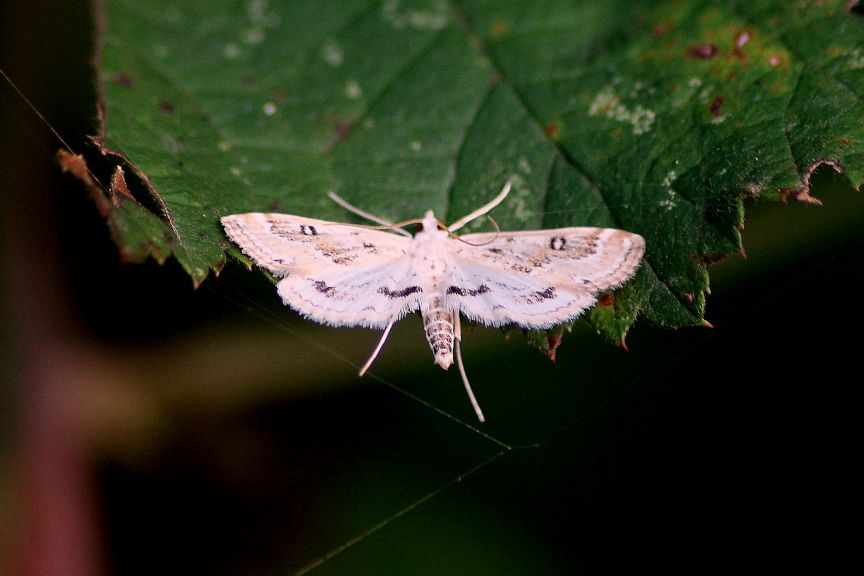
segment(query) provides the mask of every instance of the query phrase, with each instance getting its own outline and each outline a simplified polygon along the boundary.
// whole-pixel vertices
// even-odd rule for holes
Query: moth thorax
[[[428,307],[422,310],[423,323],[427,339],[435,357],[435,363],[443,369],[447,369],[453,364],[454,334],[453,317],[452,313],[444,308],[443,300],[439,298],[434,298]]]

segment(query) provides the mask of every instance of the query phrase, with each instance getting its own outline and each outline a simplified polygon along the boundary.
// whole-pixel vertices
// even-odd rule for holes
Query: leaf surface
[[[864,78],[864,21],[839,0],[820,2],[563,2],[344,0],[338,2],[118,1],[106,2],[98,66],[104,115],[101,148],[122,157],[140,184],[111,216],[117,241],[133,260],[171,251],[197,284],[223,265],[230,247],[218,222],[224,214],[252,211],[277,211],[343,221],[349,216],[324,196],[332,189],[365,210],[396,221],[417,217],[428,209],[451,222],[489,200],[509,178],[514,192],[494,214],[502,230],[594,225],[622,228],[645,235],[648,251],[637,278],[591,311],[590,320],[607,338],[620,342],[638,315],[666,327],[702,324],[710,262],[743,249],[744,197],[809,199],[809,175],[825,162],[860,187],[864,173],[864,116],[860,112]]]

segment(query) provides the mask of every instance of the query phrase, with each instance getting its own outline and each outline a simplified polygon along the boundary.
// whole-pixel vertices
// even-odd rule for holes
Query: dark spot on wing
[[[481,285],[476,289],[466,289],[456,286],[450,286],[445,293],[450,294],[456,294],[460,296],[476,296],[487,293],[491,290],[485,285]]]
[[[329,297],[333,296],[335,292],[335,288],[327,285],[324,281],[314,281],[313,285],[316,290],[317,291],[325,296]]]
[[[553,299],[557,297],[556,292],[554,287],[549,287],[544,290],[535,292],[534,295],[539,298],[547,300],[549,299]]]
[[[318,234],[316,228],[312,225],[300,225],[300,230],[301,234],[306,235],[314,236]]]
[[[488,251],[499,255],[503,253],[503,251],[499,248],[489,248]]]
[[[368,249],[373,248],[376,246],[372,243],[368,242],[364,242],[363,245],[363,247]]]
[[[550,239],[550,248],[553,250],[557,250],[559,251],[564,250],[567,242],[564,237],[557,236]]]
[[[411,286],[400,290],[393,291],[386,287],[380,287],[377,292],[386,296],[393,299],[398,298],[404,298],[414,293],[422,292],[422,288],[418,286]]]

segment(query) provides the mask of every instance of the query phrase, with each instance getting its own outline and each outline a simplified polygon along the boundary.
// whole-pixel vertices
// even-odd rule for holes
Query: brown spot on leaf
[[[336,119],[333,124],[334,126],[334,134],[327,148],[328,153],[337,145],[348,137],[356,123],[340,119]]]
[[[615,298],[613,292],[605,292],[599,297],[597,305],[601,307],[610,307],[614,305]]]
[[[721,110],[725,100],[724,96],[718,94],[714,99],[710,105],[709,110],[712,116],[716,117],[721,115]]]
[[[650,33],[652,37],[659,38],[665,34],[674,27],[674,22],[670,20],[670,21],[661,22],[653,27]]]
[[[749,31],[745,30],[738,33],[735,38],[732,52],[732,56],[742,61],[748,59],[743,49],[743,48],[749,41],[751,39],[751,35]]]
[[[553,121],[546,125],[544,130],[546,135],[551,139],[556,139],[560,131],[560,122],[556,120],[557,121]]]
[[[166,113],[173,114],[176,110],[176,109],[173,103],[167,100],[160,100],[158,105],[160,110]]]
[[[507,34],[510,30],[510,23],[500,18],[496,18],[493,22],[490,27],[490,35],[494,38],[498,38]]]
[[[702,44],[689,47],[686,53],[689,57],[697,59],[710,59],[715,57],[719,51],[718,47],[712,43],[705,44]]]
[[[113,75],[112,80],[118,85],[124,88],[128,89],[132,89],[134,85],[134,81],[127,73],[123,72],[119,72]]]

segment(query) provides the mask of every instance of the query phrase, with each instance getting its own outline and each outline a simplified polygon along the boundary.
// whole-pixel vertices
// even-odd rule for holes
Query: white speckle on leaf
[[[662,185],[665,188],[670,188],[678,176],[677,172],[674,170],[670,170],[664,178]]]
[[[713,124],[717,125],[722,123],[727,119],[727,115],[723,114],[719,114],[717,115],[712,117],[711,122]]]
[[[519,167],[526,175],[530,175],[532,171],[531,168],[530,164],[527,159],[523,158],[521,158],[518,163]]]
[[[231,150],[232,146],[230,142],[226,141],[220,141],[218,144],[218,149],[223,152],[226,152]]]
[[[630,124],[634,135],[640,135],[649,131],[655,120],[655,113],[639,104],[631,109],[627,107],[621,102],[621,98],[615,93],[611,85],[607,85],[597,93],[588,110],[588,116],[603,116],[618,121]]]
[[[405,8],[400,0],[386,0],[381,7],[381,18],[395,28],[399,29],[408,27],[416,29],[433,30],[440,30],[448,24],[448,8],[446,0],[432,0],[425,9]]]
[[[168,46],[162,44],[158,44],[153,47],[153,51],[156,57],[160,59],[164,59],[169,56],[170,50]]]
[[[160,144],[163,150],[164,150],[169,154],[175,156],[183,151],[183,147],[182,143],[173,137],[164,133],[160,138]]]
[[[328,39],[324,44],[321,50],[321,58],[332,67],[338,67],[342,65],[344,57],[343,49],[334,39]]]
[[[518,175],[511,175],[510,180],[512,184],[512,189],[515,195],[511,197],[511,207],[513,215],[520,223],[528,223],[530,218],[534,213],[529,207],[529,201],[533,196],[531,188],[527,186],[523,178]]]
[[[242,174],[242,170],[240,167],[236,166],[232,166],[230,169],[230,173],[234,176],[239,176]]]
[[[223,53],[225,57],[232,60],[237,58],[240,54],[241,51],[239,47],[236,43],[231,42],[231,43],[226,44],[223,50]]]
[[[375,127],[376,122],[374,118],[370,116],[364,120],[362,125],[364,129],[370,129]]]
[[[410,147],[413,151],[418,152],[422,149],[423,146],[421,142],[417,140],[415,140],[411,142]]]
[[[259,20],[263,17],[269,3],[268,0],[250,0],[247,4],[246,9],[248,17],[254,22]]]
[[[673,92],[671,96],[671,104],[675,109],[688,104],[699,89],[703,85],[703,81],[697,77],[691,77],[680,89]]]
[[[258,26],[274,27],[279,24],[279,18],[277,14],[268,12],[269,0],[252,0],[248,2],[246,11],[249,19],[252,23]]]
[[[255,26],[257,27],[248,28],[241,31],[240,36],[241,42],[248,45],[254,45],[263,42],[265,35],[263,28]]]
[[[847,65],[849,69],[856,70],[864,69],[864,57],[860,48],[856,47],[848,53],[849,59]]]
[[[671,211],[675,206],[677,202],[677,194],[672,187],[673,183],[678,179],[678,174],[674,169],[668,171],[662,182],[662,186],[666,189],[667,198],[659,201],[659,205],[669,211]]]
[[[356,80],[347,80],[345,87],[345,96],[349,99],[355,100],[361,98],[363,93],[362,88]]]
[[[277,107],[275,103],[271,102],[266,102],[262,108],[263,113],[268,116],[272,116],[277,112]]]
[[[667,212],[673,210],[677,203],[677,193],[673,190],[670,187],[667,191],[667,198],[659,201],[659,205],[664,208],[665,208]]]

